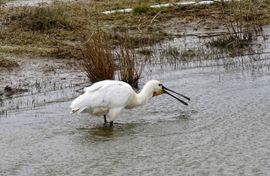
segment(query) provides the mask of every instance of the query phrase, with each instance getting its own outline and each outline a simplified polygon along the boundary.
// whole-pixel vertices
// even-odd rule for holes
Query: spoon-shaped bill
[[[165,93],[171,96],[176,99],[182,103],[187,106],[189,104],[187,103],[175,96],[165,90],[163,90],[164,92]]]
[[[164,91],[165,90],[166,90],[170,91],[176,94],[181,96],[186,99],[190,101],[191,99],[188,97],[184,95],[174,91],[163,86],[162,85]],[[167,92],[168,91],[166,91],[166,92]]]

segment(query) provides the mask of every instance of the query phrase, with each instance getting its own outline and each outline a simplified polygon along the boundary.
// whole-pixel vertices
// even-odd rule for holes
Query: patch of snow
[[[155,8],[168,7],[173,6],[173,4],[169,3],[167,4],[159,4],[150,6],[151,8]]]
[[[183,1],[185,2],[181,2],[175,3],[178,5],[191,5],[197,3],[194,1]]]
[[[213,3],[221,0],[212,1],[214,0],[208,0],[204,1],[197,2],[193,1],[186,1],[174,3],[170,3],[162,4],[151,5],[150,8],[155,8],[170,7],[176,5],[194,5],[192,4],[197,5],[206,5],[213,4]],[[129,8],[125,9],[120,9],[107,11],[101,12],[104,14],[110,14],[120,12],[132,12],[133,10],[132,8]],[[224,0],[227,1],[231,1],[229,0]]]
[[[134,10],[132,8],[128,8],[126,9],[120,9],[107,11],[101,12],[104,14],[110,14],[120,12],[125,12],[123,13],[127,12],[131,12]]]
[[[213,1],[201,1],[196,4],[201,5],[206,5],[213,4],[215,2]]]

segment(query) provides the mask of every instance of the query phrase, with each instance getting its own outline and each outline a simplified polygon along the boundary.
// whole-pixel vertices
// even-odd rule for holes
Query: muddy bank
[[[4,57],[20,66],[16,67],[0,69],[0,78],[1,82],[0,89],[0,97],[2,101],[1,111],[5,111],[28,108],[45,105],[50,102],[67,100],[76,96],[78,90],[90,83],[79,61],[75,59],[69,60],[65,59],[21,57],[23,58],[11,57]],[[144,67],[143,78],[147,75],[152,66],[158,67],[162,70],[168,67],[174,70],[184,70],[194,68],[201,68],[215,66],[220,66],[229,71],[237,69],[242,70],[246,70],[259,71],[270,67],[270,54],[269,25],[263,28],[265,39],[259,39],[253,42],[251,46],[242,50],[237,53],[230,51],[223,51],[218,48],[209,47],[205,44],[213,39],[216,29],[211,32],[207,33],[191,31],[183,37],[178,36],[172,39],[165,40],[162,42],[149,47],[137,48],[138,52],[141,58],[147,58],[150,62]],[[181,33],[175,28],[171,28],[169,33]]]
[[[76,62],[70,60],[60,59],[56,60],[51,58],[24,58],[22,59],[17,59],[19,66],[12,69],[0,69],[0,78],[1,82],[0,87],[0,92],[1,106],[0,111],[14,110],[16,109],[31,108],[36,106],[40,106],[50,102],[57,101],[61,99],[67,99],[75,97],[71,92],[75,92],[82,87],[89,84],[89,82],[82,70],[78,66]]]
[[[7,59],[2,57],[0,57],[0,68],[3,69],[12,69],[20,66],[19,65],[16,61],[15,61],[11,59]]]
[[[261,27],[262,33],[251,33],[253,40],[243,41],[248,44],[243,47],[238,46],[227,48],[227,44],[216,46],[210,44],[228,37],[228,32],[220,18],[219,6],[215,5],[195,7],[190,6],[184,8],[180,6],[161,8],[161,12],[152,9],[137,13],[124,14],[120,13],[106,14],[99,14],[105,9],[109,8],[105,2],[95,3],[91,1],[85,6],[80,2],[53,3],[40,11],[35,7],[19,7],[5,8],[3,22],[4,28],[1,28],[2,33],[0,33],[1,40],[0,73],[0,98],[2,102],[1,111],[13,110],[45,105],[49,102],[58,101],[73,98],[76,94],[76,90],[90,84],[76,55],[82,57],[80,48],[85,39],[89,39],[91,32],[96,30],[94,21],[85,20],[92,17],[100,22],[99,27],[107,31],[113,31],[110,35],[114,46],[126,36],[127,30],[130,37],[130,45],[135,48],[140,58],[149,61],[145,70],[152,65],[157,65],[161,68],[171,67],[173,69],[178,70],[219,65],[229,70],[233,68],[258,70],[262,67],[269,67],[269,46],[270,28],[266,25]],[[42,13],[46,12],[55,14],[59,12],[60,16],[47,23],[53,22],[49,29],[44,26],[36,26],[36,23],[27,22],[26,26],[18,27],[21,22],[36,17],[34,12]],[[59,20],[64,23],[54,23]],[[123,2],[123,6],[130,5]],[[81,18],[77,18],[77,12]],[[17,9],[16,14],[13,8]],[[54,57],[45,57],[49,55]],[[65,13],[69,10],[69,14]]]

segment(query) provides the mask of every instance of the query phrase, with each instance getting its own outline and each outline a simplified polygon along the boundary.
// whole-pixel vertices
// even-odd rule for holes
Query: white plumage
[[[151,97],[160,95],[163,93],[169,93],[164,90],[165,87],[157,80],[152,80],[146,83],[146,84],[139,94],[136,93],[129,84],[121,81],[111,80],[105,80],[95,83],[88,87],[84,88],[84,93],[74,100],[71,105],[72,113],[76,112],[79,113],[83,112],[87,112],[91,114],[99,116],[104,115],[104,123],[110,122],[111,126],[119,113],[125,108],[132,108],[147,103]]]

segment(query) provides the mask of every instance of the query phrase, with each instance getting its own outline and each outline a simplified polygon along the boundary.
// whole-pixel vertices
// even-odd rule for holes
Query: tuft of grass
[[[67,8],[66,10],[65,6],[59,6],[40,6],[32,8],[21,13],[20,14],[11,16],[10,19],[11,21],[15,21],[19,22],[21,27],[22,27],[26,30],[37,31],[47,31],[53,29],[76,30],[75,29],[79,26],[72,21],[68,15]]]
[[[89,41],[83,46],[82,51],[83,55],[82,64],[83,67],[86,72],[89,79],[92,83],[99,81],[108,79],[112,80],[115,79],[115,75],[116,71],[118,71],[118,78],[123,81],[129,83],[132,87],[138,88],[138,84],[143,68],[144,64],[142,64],[137,57],[135,49],[130,49],[128,46],[128,36],[125,41],[121,42],[118,47],[114,50],[108,37],[109,36],[102,32],[98,32],[92,35]],[[116,65],[118,66],[119,70],[116,69]]]
[[[153,50],[148,48],[144,48],[142,49],[141,49],[137,52],[140,54],[148,57],[152,55],[153,54]]]
[[[120,71],[119,72],[119,79],[130,84],[132,87],[137,88],[138,88],[139,80],[141,76],[144,66],[143,62],[138,60],[137,55],[135,49],[130,49],[128,46],[128,41],[124,41],[126,42],[122,42],[122,43],[119,47],[118,58],[119,56],[119,67]]]
[[[242,48],[248,45],[252,40],[257,38],[258,35],[262,35],[262,25],[258,22],[261,21],[258,9],[260,9],[263,3],[261,1],[260,3],[253,1],[232,1],[225,5],[224,2],[221,7],[222,15],[220,16],[224,18],[224,26],[225,26],[227,30],[227,34],[223,35],[221,40],[217,40],[213,41],[213,45],[216,46],[226,47],[231,48],[235,47]]]
[[[231,35],[227,34],[224,34],[209,41],[207,45],[213,47],[217,47],[217,48],[233,50],[238,49],[242,49],[249,46],[249,44],[252,40],[252,34],[248,33],[250,34],[246,37],[242,38],[236,38]]]
[[[91,36],[90,40],[82,47],[82,55],[83,53],[82,65],[89,79],[92,83],[107,79],[112,80],[114,79],[115,65],[114,56],[112,52],[112,48],[110,44],[109,45],[106,39],[108,38],[103,33],[99,33]]]
[[[29,14],[26,14],[23,18],[22,16],[21,25],[24,27],[33,31],[46,31],[52,29],[58,28],[68,30],[72,30],[76,29],[76,25],[71,21],[69,19],[66,12],[65,8],[62,7],[64,6],[60,6],[56,8],[42,7],[37,7],[31,10],[30,10]]]
[[[168,47],[167,49],[162,51],[161,55],[172,59],[176,60],[180,57],[180,53],[178,48],[176,47],[168,46]]]
[[[6,59],[1,57],[0,60],[0,69],[1,67],[4,68],[10,68],[17,67],[20,65],[18,63],[12,60]]]
[[[153,9],[148,6],[137,6],[139,7],[134,7],[133,12],[134,14],[139,15],[143,14],[144,13],[151,12],[152,10]]]
[[[217,37],[213,37],[207,44],[208,47],[216,47],[221,51],[227,53],[231,56],[239,56],[252,51],[253,43],[252,41],[257,40],[258,36],[262,36],[264,38],[262,27],[262,22],[265,17],[261,13],[263,12],[259,9],[263,9],[266,7],[263,7],[265,3],[262,2],[265,0],[261,0],[257,1],[232,1],[225,3],[220,6],[221,15],[219,16],[223,19],[220,20],[223,24],[225,26],[226,32],[221,35]],[[265,14],[265,12],[262,13]]]
[[[190,60],[195,57],[196,57],[196,51],[195,51],[191,49],[187,49],[181,52],[181,56],[182,60],[186,60],[184,61]]]

